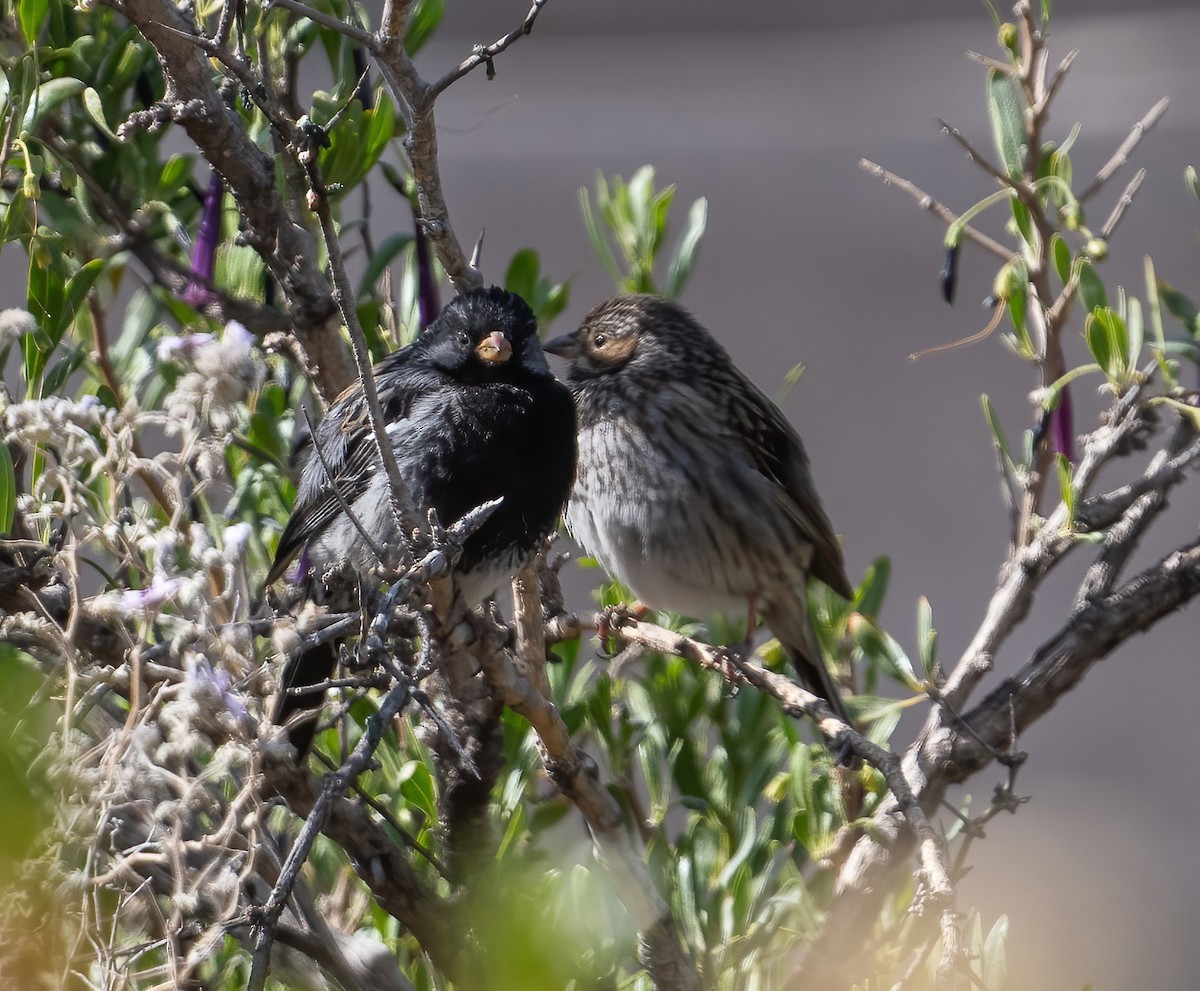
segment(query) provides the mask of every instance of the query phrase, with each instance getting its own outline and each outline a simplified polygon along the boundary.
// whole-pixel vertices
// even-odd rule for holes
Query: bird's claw
[[[720,666],[720,673],[729,686],[730,697],[736,697],[745,679],[741,672],[742,650],[740,645],[727,645],[714,648],[714,657]]]

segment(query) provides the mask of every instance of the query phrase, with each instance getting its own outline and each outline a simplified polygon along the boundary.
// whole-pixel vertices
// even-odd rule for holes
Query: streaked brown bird
[[[679,304],[654,295],[625,295],[594,306],[574,333],[551,340],[543,349],[567,359],[579,424],[577,472],[565,519],[573,537],[646,605],[695,617],[748,614],[752,626],[757,612],[786,648],[805,686],[825,698],[844,721],[851,722],[818,646],[808,617],[806,587],[811,576],[846,598],[854,596],[837,538],[817,495],[801,439],[777,407],[736,367],[724,347]]]

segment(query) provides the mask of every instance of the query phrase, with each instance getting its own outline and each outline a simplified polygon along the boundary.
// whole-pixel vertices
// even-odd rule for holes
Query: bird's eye
[[[607,341],[607,336],[602,333],[597,333],[593,338],[592,342],[593,346],[597,349],[603,348]]]
[[[458,335],[458,342],[462,345],[467,347],[470,343],[470,337],[468,333],[464,332],[460,332]]]

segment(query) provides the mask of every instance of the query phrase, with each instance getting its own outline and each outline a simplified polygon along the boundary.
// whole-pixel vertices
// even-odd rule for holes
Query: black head
[[[577,331],[548,341],[543,349],[569,360],[568,378],[573,385],[580,385],[587,380],[620,373],[627,368],[634,375],[641,369],[657,378],[688,377],[710,360],[729,361],[724,349],[682,306],[667,298],[645,294],[634,294],[615,297],[598,304],[585,316]]]
[[[550,372],[537,335],[537,323],[533,312],[521,297],[496,287],[468,291],[450,301],[418,340],[417,347],[432,365],[458,378],[473,381],[502,380],[525,374],[550,376]]]

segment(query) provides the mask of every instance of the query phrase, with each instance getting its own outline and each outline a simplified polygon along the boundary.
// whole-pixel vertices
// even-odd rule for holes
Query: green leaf
[[[665,291],[669,296],[676,297],[681,293],[690,276],[706,228],[707,214],[707,200],[702,197],[693,202],[689,212],[685,228],[681,236],[669,269]]]
[[[1107,307],[1107,296],[1102,282],[1090,262],[1081,258],[1076,261],[1079,266],[1079,289],[1080,297],[1085,313],[1090,314],[1098,308]]]
[[[1069,281],[1071,265],[1071,254],[1070,249],[1065,240],[1057,231],[1050,238],[1050,251],[1054,266],[1061,282],[1065,285]]]
[[[890,559],[886,556],[880,556],[868,567],[855,595],[854,610],[870,617],[876,617],[882,609],[890,578]]]
[[[166,193],[174,192],[183,185],[189,174],[192,162],[191,157],[180,154],[175,154],[170,157],[164,165],[160,174],[159,181],[160,188]]]
[[[920,661],[926,681],[932,682],[937,659],[937,632],[933,625],[931,604],[925,596],[921,596],[918,601],[917,614],[917,638]]]
[[[1161,354],[1165,349],[1165,335],[1162,322],[1161,305],[1157,281],[1151,257],[1147,254],[1144,258],[1144,273],[1150,318],[1150,323],[1154,346]]]
[[[1194,166],[1188,166],[1185,170],[1185,180],[1192,193],[1200,200],[1200,179]]]
[[[849,629],[856,645],[867,659],[877,665],[892,678],[913,689],[918,689],[920,684],[909,659],[897,642],[876,623],[860,614],[852,617]]]
[[[60,335],[73,321],[75,316],[84,303],[88,294],[106,265],[106,260],[97,258],[89,261],[79,268],[67,282],[64,304],[55,325],[54,333]]]
[[[1108,374],[1112,368],[1113,356],[1113,339],[1107,314],[1111,312],[1104,309],[1097,308],[1095,312],[1089,314],[1085,323],[1085,337],[1089,350],[1101,368]]]
[[[1025,282],[1020,282],[1010,287],[1004,301],[1014,328],[1015,350],[1018,355],[1029,360],[1036,359],[1036,352],[1029,333],[1027,322],[1027,292]]]
[[[981,399],[981,404],[990,432],[1007,468],[1011,472],[1015,470],[1009,446],[994,405],[987,394],[982,394]]]
[[[33,132],[44,116],[52,111],[65,101],[78,95],[85,89],[85,82],[70,76],[48,80],[37,87],[27,107],[22,124],[22,130]]]
[[[1161,301],[1172,314],[1183,323],[1186,328],[1193,336],[1200,338],[1200,308],[1186,296],[1160,277],[1157,281],[1158,294]]]
[[[1150,399],[1151,405],[1166,405],[1172,408],[1183,418],[1189,421],[1195,430],[1200,431],[1200,408],[1169,397],[1158,396]]]
[[[410,16],[404,38],[404,48],[410,56],[415,55],[425,44],[440,24],[444,15],[444,0],[418,0]]]
[[[0,441],[0,534],[10,534],[15,514],[16,498],[16,485],[14,467],[8,445]]]
[[[83,90],[83,102],[85,110],[92,121],[104,134],[112,140],[116,140],[116,136],[109,127],[104,112],[99,93],[93,88],[89,86]]]
[[[57,395],[72,374],[82,365],[85,356],[83,350],[77,347],[70,347],[67,352],[47,373],[43,381],[42,394],[48,396]]]
[[[1006,73],[993,69],[987,73],[987,105],[993,140],[1004,169],[1009,176],[1017,180],[1023,173],[1024,147],[1026,132],[1021,107],[1011,79]]]
[[[1036,249],[1036,239],[1031,216],[1027,207],[1014,195],[1010,200],[1011,209],[1015,223],[1022,238],[1031,249]]]
[[[395,133],[395,108],[391,99],[385,93],[381,92],[377,95],[375,107],[364,114],[367,119],[364,159],[362,169],[364,175],[373,166],[385,149]]]
[[[242,299],[261,301],[264,295],[264,280],[265,264],[258,252],[250,246],[227,242],[219,245],[215,254],[214,283],[232,296]]]
[[[601,231],[593,213],[589,191],[584,186],[579,189],[580,206],[585,228],[594,250],[612,279],[619,285],[623,279],[608,241]],[[604,188],[603,176],[597,175],[597,200],[598,206],[604,203],[599,190]]]
[[[1137,298],[1130,298],[1128,302],[1127,321],[1128,332],[1127,339],[1127,349],[1125,355],[1125,366],[1128,372],[1132,372],[1137,369],[1140,361],[1141,352],[1144,341],[1144,322],[1141,304]]]
[[[1076,503],[1075,493],[1073,487],[1073,467],[1069,459],[1063,453],[1056,454],[1057,471],[1061,498],[1068,511],[1068,524],[1075,519]]]
[[[1053,152],[1050,157],[1050,173],[1060,181],[1049,185],[1055,201],[1063,210],[1078,209],[1078,203],[1071,191],[1073,176],[1073,169],[1066,145]]]
[[[18,0],[17,11],[21,29],[27,43],[31,45],[35,44],[39,31],[49,9],[49,0]]]
[[[389,236],[378,246],[371,257],[360,281],[357,298],[361,299],[372,292],[373,288],[387,266],[410,244],[414,241],[414,234],[400,231]]]
[[[64,277],[65,263],[62,255],[55,250],[45,265],[31,259],[29,267],[27,296],[28,308],[38,322],[40,332],[27,335],[23,340],[24,375],[27,386],[32,390],[40,381],[45,365],[61,338],[62,327],[59,323],[65,311],[66,281]]]
[[[985,939],[980,953],[981,961],[981,973],[980,982],[981,986],[996,991],[1004,991],[1010,987],[1006,951],[1008,928],[1008,917],[1002,915],[998,919]],[[1049,4],[1046,0],[1043,4],[1043,21],[1049,18]]]
[[[531,248],[522,248],[513,255],[505,275],[504,286],[508,291],[515,293],[527,301],[532,300],[536,291],[537,281],[540,271],[540,261],[537,251]]]

